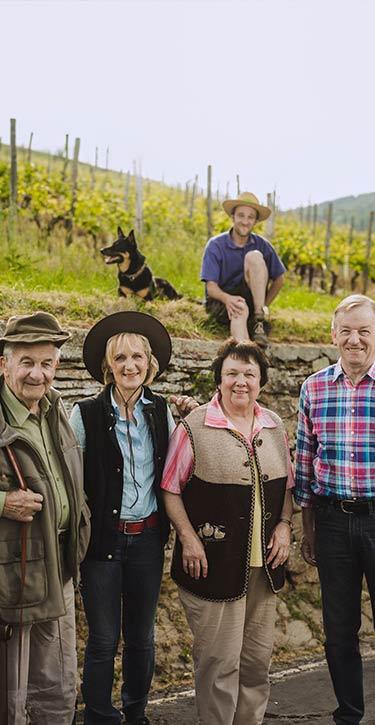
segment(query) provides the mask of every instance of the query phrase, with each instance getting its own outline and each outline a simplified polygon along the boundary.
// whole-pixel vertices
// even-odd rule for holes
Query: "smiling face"
[[[251,232],[254,226],[257,221],[257,213],[255,209],[249,206],[245,205],[240,205],[235,208],[232,215],[233,223],[233,230],[239,237],[243,238],[247,238]]]
[[[42,343],[38,344],[15,345],[7,355],[1,357],[1,361],[5,382],[19,400],[33,413],[37,413],[39,406],[39,402],[51,387],[58,362],[59,353],[57,348],[52,343]]]
[[[112,372],[114,382],[124,397],[127,398],[144,384],[148,374],[150,361],[150,355],[146,352],[144,343],[141,337],[135,334],[119,335],[107,354],[107,363]]]
[[[229,356],[223,362],[221,373],[221,381],[219,388],[221,395],[221,402],[226,410],[240,413],[246,410],[251,410],[260,392],[260,368],[258,364],[254,359],[250,358],[248,362]]]
[[[375,313],[369,304],[365,304],[355,306],[348,310],[338,312],[336,316],[332,334],[333,342],[338,348],[341,358],[343,368],[350,377],[352,373],[357,378],[364,375],[375,361]]]

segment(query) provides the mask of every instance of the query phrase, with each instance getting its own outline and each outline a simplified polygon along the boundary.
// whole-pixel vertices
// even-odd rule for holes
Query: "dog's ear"
[[[117,233],[118,233],[118,237],[121,238],[125,238],[125,236],[120,226],[118,226]]]
[[[136,241],[135,237],[134,230],[131,230],[129,233],[128,238],[128,242],[134,246],[136,247]]]

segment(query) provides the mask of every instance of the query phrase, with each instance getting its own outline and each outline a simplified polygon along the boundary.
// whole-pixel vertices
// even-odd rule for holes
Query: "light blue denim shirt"
[[[123,473],[124,477],[121,511],[121,519],[136,521],[147,517],[157,509],[156,497],[153,489],[154,475],[154,467],[152,439],[143,410],[145,404],[150,404],[143,391],[134,408],[133,414],[134,420],[129,422],[129,429],[133,450],[136,482],[140,485],[136,487],[130,474],[130,456],[126,420],[120,416],[119,407],[113,398],[113,387],[111,393],[111,403],[116,417],[115,430],[117,439],[124,461]],[[75,404],[70,417],[70,423],[82,449],[85,450],[86,440],[85,430],[79,406]],[[170,410],[167,406],[167,411],[169,435],[174,431],[175,424]]]

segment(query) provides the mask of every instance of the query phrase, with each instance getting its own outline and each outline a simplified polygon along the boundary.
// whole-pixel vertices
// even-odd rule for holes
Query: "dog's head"
[[[133,230],[131,230],[127,237],[125,236],[120,226],[118,228],[118,238],[113,242],[111,246],[105,247],[100,250],[101,254],[104,256],[106,264],[112,264],[117,263],[121,272],[125,273],[128,272],[132,274],[137,271],[141,267],[145,260],[145,257],[139,252]]]

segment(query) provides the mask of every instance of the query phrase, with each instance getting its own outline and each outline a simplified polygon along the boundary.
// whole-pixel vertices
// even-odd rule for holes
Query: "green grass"
[[[116,172],[97,170],[95,187],[91,186],[89,165],[81,164],[79,168],[79,188],[73,242],[67,247],[66,231],[58,224],[50,234],[46,232],[49,221],[70,208],[70,183],[62,181],[63,158],[33,151],[33,166],[28,166],[21,162],[26,153],[20,149],[19,154],[19,207],[17,219],[13,226],[9,225],[7,165],[0,181],[0,315],[4,318],[11,314],[43,308],[54,313],[66,324],[88,326],[104,315],[122,309],[141,309],[156,315],[166,324],[173,335],[192,338],[223,338],[226,332],[207,317],[203,304],[203,285],[199,279],[202,254],[207,238],[207,224],[204,197],[198,195],[192,216],[183,191],[144,179],[144,230],[140,247],[155,275],[168,279],[184,297],[180,301],[144,303],[135,298],[126,300],[117,296],[117,267],[105,265],[99,249],[115,237],[118,222],[128,232],[134,225],[135,184],[132,176],[129,197],[129,208],[123,209],[124,177]],[[330,318],[339,299],[324,293],[311,291],[289,272],[286,283],[271,308],[272,340],[276,342],[295,341],[317,343],[330,342]],[[309,247],[298,225],[280,220],[277,230],[276,248],[291,257],[298,247]],[[228,219],[216,200],[213,211],[214,231],[218,233],[228,228]],[[9,150],[3,146],[0,153],[0,161],[6,161]],[[24,194],[31,194],[31,205],[23,207]]]

